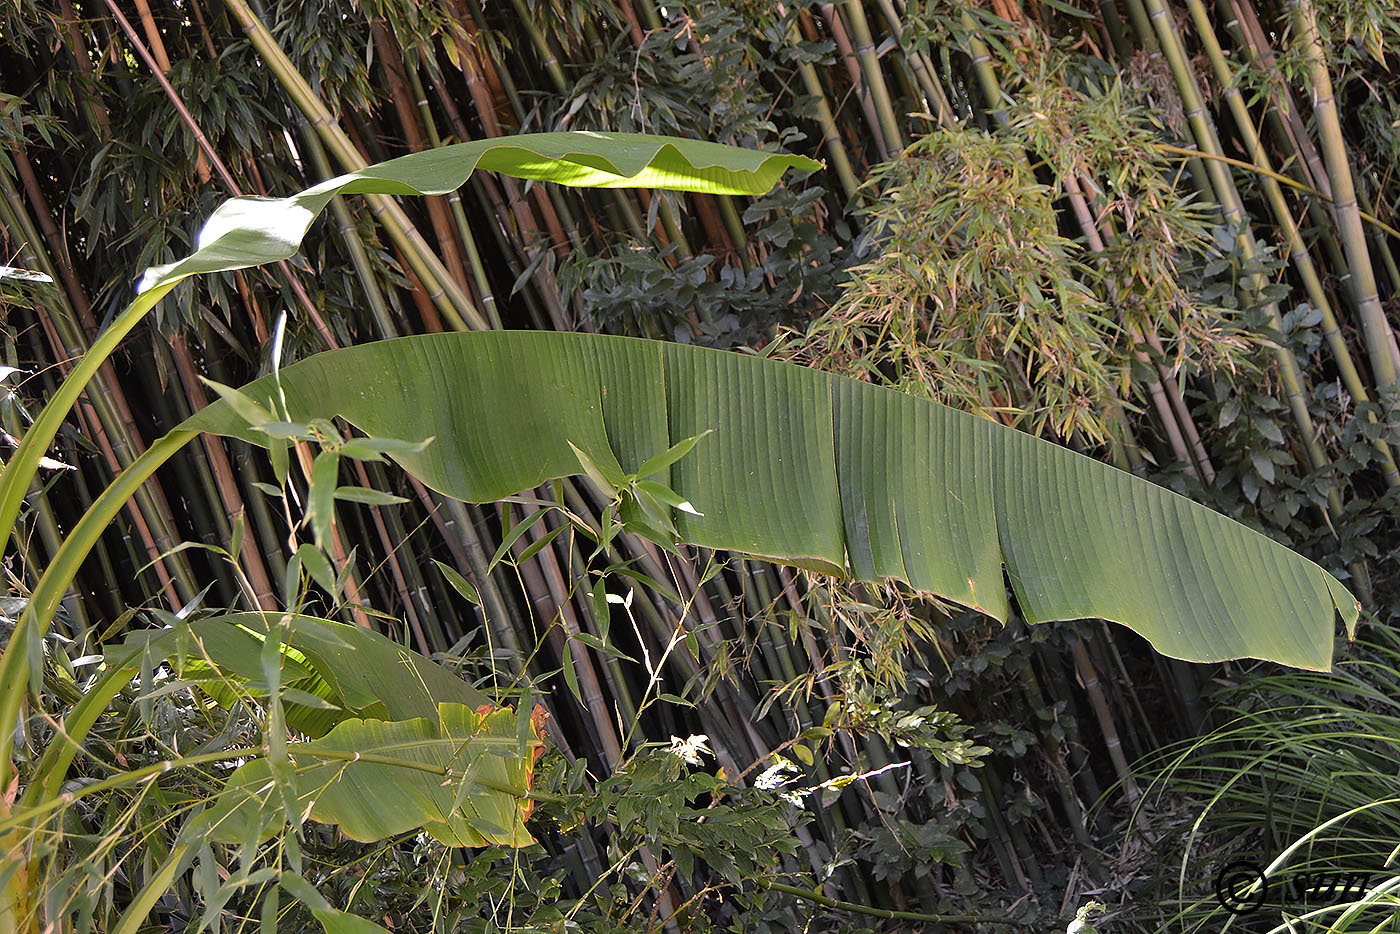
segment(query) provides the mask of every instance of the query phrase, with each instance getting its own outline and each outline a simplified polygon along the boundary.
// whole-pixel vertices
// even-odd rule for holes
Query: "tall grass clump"
[[[1400,772],[1400,636],[1390,627],[1374,627],[1330,673],[1290,672],[1243,680],[1228,687],[1219,698],[1222,726],[1201,738],[1165,752],[1144,770],[1151,789],[1136,829],[1153,834],[1162,861],[1157,877],[1135,902],[1128,919],[1141,930],[1218,931],[1229,925],[1240,931],[1371,931],[1391,929],[1400,911]]]

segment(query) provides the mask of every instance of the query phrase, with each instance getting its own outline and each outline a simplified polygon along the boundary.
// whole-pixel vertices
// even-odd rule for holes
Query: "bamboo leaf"
[[[356,486],[342,486],[335,489],[334,498],[340,500],[370,505],[381,506],[394,505],[409,502],[407,498],[368,488]]]
[[[304,543],[297,548],[297,555],[301,558],[302,564],[311,575],[312,579],[332,596],[338,599],[340,595],[337,585],[336,574],[329,560],[322,551],[309,543]]]
[[[564,677],[568,688],[578,702],[582,705],[583,701],[572,656],[571,642],[566,641],[562,653],[562,665]]]
[[[562,526],[546,533],[537,540],[524,549],[517,559],[517,563],[524,563],[532,558],[553,541],[566,528]]]
[[[684,439],[672,446],[664,452],[648,459],[638,468],[637,474],[639,478],[646,478],[669,467],[687,454],[704,436],[712,432],[708,430],[698,435]]]
[[[616,496],[619,490],[625,483],[625,479],[620,469],[614,465],[599,464],[588,454],[570,442],[569,446],[576,456],[585,475],[591,480],[602,490],[610,496]]]
[[[469,582],[455,569],[434,558],[433,562],[455,590],[463,597],[471,603],[477,606],[481,606],[481,599],[475,587]]]
[[[387,934],[387,928],[356,915],[334,909],[313,908],[312,913],[321,924],[327,934]]]
[[[539,510],[517,523],[503,536],[502,541],[493,555],[488,565],[487,571],[488,575],[495,567],[509,552],[511,546],[531,527],[542,519],[545,514],[546,510]]]
[[[332,538],[332,530],[334,515],[334,498],[338,476],[339,453],[327,450],[318,454],[313,463],[308,492],[307,517],[313,529],[316,549],[328,549]]]

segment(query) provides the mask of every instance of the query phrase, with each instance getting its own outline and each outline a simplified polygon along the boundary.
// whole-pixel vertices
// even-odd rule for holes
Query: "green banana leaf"
[[[282,647],[282,687],[293,692],[283,697],[288,726],[307,735],[320,738],[347,717],[381,720],[436,719],[440,702],[464,704],[474,709],[489,703],[485,695],[441,666],[375,632],[319,618],[291,615],[278,632]],[[129,668],[139,664],[142,654],[153,663],[170,660],[178,678],[195,684],[222,703],[230,703],[240,690],[257,697],[265,696],[261,654],[269,624],[276,625],[283,614],[239,613],[185,623],[177,629],[135,633],[108,652],[109,668]],[[311,696],[299,701],[297,691]]]
[[[523,738],[517,735],[517,714],[509,708],[472,707],[443,702],[433,717],[394,721],[348,719],[338,723],[324,738],[287,747],[295,763],[290,801],[313,821],[337,825],[349,838],[368,843],[420,828],[447,846],[528,845],[534,841],[523,826],[533,804],[528,798],[540,737],[529,729]],[[182,833],[183,840],[237,843],[268,838],[283,826],[282,800],[268,759],[256,759],[238,767],[212,805],[188,823]]]
[[[219,207],[202,228],[195,253],[178,262],[148,269],[138,289],[143,292],[194,274],[229,270],[286,259],[296,252],[311,222],[337,194],[436,195],[456,190],[478,168],[518,177],[580,187],[650,187],[715,194],[755,195],[767,192],[789,168],[816,170],[821,164],[803,156],[764,152],[681,138],[624,133],[566,132],[518,135],[510,138],[472,141],[415,153],[342,175],[285,198],[242,197],[229,200]]]
[[[266,696],[261,656],[270,625],[277,627],[282,655],[282,701],[288,726],[317,739],[287,747],[296,764],[289,795],[278,794],[274,787],[290,773],[274,771],[267,759],[256,759],[237,768],[213,803],[183,831],[186,841],[240,842],[268,837],[282,825],[285,800],[312,819],[338,825],[352,838],[367,843],[419,827],[451,846],[526,845],[533,841],[522,825],[532,809],[528,796],[537,750],[542,748],[543,719],[519,717],[508,708],[494,708],[483,694],[433,661],[369,630],[312,617],[293,615],[242,613],[190,622],[154,633],[136,633],[108,652],[110,669],[129,673],[142,664],[169,661],[177,678],[196,685],[222,703],[230,703],[242,693]]]
[[[483,332],[409,337],[320,354],[280,371],[281,388],[292,421],[341,416],[372,437],[433,441],[420,452],[394,455],[404,468],[441,493],[469,501],[491,501],[583,470],[576,448],[607,474],[629,473],[678,442],[712,430],[690,453],[652,478],[670,487],[702,515],[676,512],[680,540],[869,580],[893,578],[1004,620],[1009,612],[1008,587],[1029,622],[1099,617],[1132,627],[1166,655],[1200,662],[1252,656],[1316,670],[1330,666],[1336,611],[1352,631],[1359,612],[1357,601],[1330,573],[1259,533],[1156,485],[999,424],[864,382],[753,356],[621,337],[543,332]],[[207,407],[180,427],[267,441],[223,401]],[[251,398],[272,408],[275,391],[271,376],[244,388]]]

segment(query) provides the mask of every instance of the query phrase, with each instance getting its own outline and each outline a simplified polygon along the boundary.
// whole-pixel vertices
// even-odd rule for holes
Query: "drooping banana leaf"
[[[320,354],[281,371],[281,389],[293,421],[341,416],[370,436],[432,442],[419,452],[394,455],[404,468],[441,493],[469,501],[488,502],[582,470],[577,450],[608,471],[627,474],[679,441],[713,430],[685,457],[652,478],[672,488],[702,515],[676,512],[675,524],[682,540],[865,579],[894,578],[1005,621],[1009,608],[1008,587],[1029,622],[1098,617],[1130,626],[1166,655],[1200,662],[1253,656],[1305,668],[1329,667],[1337,611],[1351,631],[1360,606],[1331,574],[1270,539],[1170,491],[1016,430],[895,391],[786,363],[734,353],[629,338],[546,332],[485,332],[409,337]],[[223,402],[208,407],[181,427],[266,440]],[[273,407],[274,385],[269,377],[244,388],[252,399]]]
[[[715,194],[766,194],[788,168],[815,170],[821,164],[803,156],[748,150],[709,142],[643,134],[584,132],[561,132],[472,141],[414,153],[333,178],[287,198],[236,197],[219,206],[200,232],[197,251],[182,261],[149,269],[140,286],[141,292],[193,274],[233,269],[285,259],[295,254],[311,222],[337,194],[436,195],[456,190],[478,168],[518,177],[578,187],[621,188],[659,188]]]
[[[287,747],[296,764],[290,798],[311,820],[337,825],[352,839],[369,843],[419,827],[447,846],[524,846],[534,841],[524,827],[533,803],[528,799],[537,751],[543,748],[537,720],[529,721],[526,737],[518,736],[516,713],[509,708],[473,707],[443,702],[433,717],[394,721],[350,719],[342,721],[323,738]],[[268,759],[257,759],[239,766],[213,804],[185,826],[184,841],[212,840],[233,843],[264,839],[283,825],[282,800]]]
[[[222,703],[234,699],[237,690],[263,697],[261,654],[270,623],[277,627],[283,655],[281,687],[292,691],[282,698],[289,727],[313,737],[321,737],[345,719],[402,720],[436,717],[439,703],[454,703],[476,708],[489,702],[485,695],[435,662],[371,630],[312,617],[291,614],[281,626],[281,614],[238,613],[180,624],[182,628],[136,633],[107,653],[110,669],[136,668],[144,655],[153,663],[170,661],[177,677],[198,685]]]
[[[1151,484],[1002,426],[871,385],[776,362],[676,345],[585,335],[499,333],[409,338],[325,354],[282,371],[283,387],[293,420],[341,415],[371,435],[435,441],[421,453],[400,456],[405,467],[445,494],[486,501],[580,470],[579,453],[625,473],[682,439],[715,431],[659,478],[704,515],[675,517],[684,540],[867,578],[895,578],[1005,620],[1009,607],[1007,581],[1028,621],[1101,617],[1131,626],[1165,654],[1199,661],[1252,656],[1315,669],[1329,666],[1336,610],[1352,629],[1360,607],[1333,575],[1255,532]],[[150,271],[142,282],[148,296],[195,272],[232,269],[291,255],[315,214],[337,191],[445,192],[464,179],[463,165],[492,167],[495,150],[458,149],[450,169],[440,151],[415,154],[333,180],[290,199],[230,201],[205,227],[198,252],[182,262]],[[812,165],[809,160],[657,138],[567,134],[513,139],[499,153],[518,173],[576,183],[645,184],[640,179],[701,190],[763,190],[787,167]],[[236,434],[260,442],[225,403],[216,403],[180,427]],[[265,380],[251,391],[270,404],[272,386]]]

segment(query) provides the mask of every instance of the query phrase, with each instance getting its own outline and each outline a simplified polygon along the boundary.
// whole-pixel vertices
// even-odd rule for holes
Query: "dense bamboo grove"
[[[343,171],[447,142],[557,129],[657,132],[816,156],[826,167],[758,198],[566,189],[479,172],[458,194],[418,200],[338,199],[297,260],[180,286],[85,395],[6,553],[9,592],[21,597],[98,490],[151,441],[213,398],[200,376],[238,386],[283,360],[373,339],[457,329],[516,328],[603,331],[770,352],[914,391],[1066,444],[1191,495],[1307,553],[1356,589],[1383,626],[1400,610],[1396,301],[1400,151],[1395,10],[1366,0],[1041,2],[646,3],[604,0],[561,3],[17,0],[0,20],[0,218],[7,264],[50,275],[51,285],[5,278],[5,430],[14,437],[130,292],[137,269],[187,253],[199,221],[229,194],[286,194]],[[543,697],[554,717],[560,787],[591,785],[720,797],[721,787],[688,786],[641,746],[702,734],[729,780],[750,787],[800,773],[811,783],[868,774],[799,813],[732,794],[750,823],[733,838],[693,838],[696,865],[661,864],[614,812],[543,835],[539,850],[450,851],[410,837],[376,848],[309,833],[304,846],[331,901],[404,931],[546,925],[579,902],[579,920],[603,929],[731,924],[786,930],[824,911],[848,925],[1052,923],[1096,895],[1127,925],[1157,923],[1148,877],[1180,855],[1175,820],[1192,815],[1194,784],[1152,795],[1145,824],[1160,853],[1121,836],[1130,810],[1145,800],[1135,760],[1215,723],[1210,686],[1254,677],[1248,665],[1206,669],[1156,657],[1134,636],[1101,623],[1007,628],[902,591],[859,589],[788,568],[690,548],[674,555],[629,534],[591,565],[557,510],[528,522],[550,500],[595,523],[604,505],[588,482],[560,482],[499,507],[462,506],[377,463],[347,468],[342,482],[397,495],[337,501],[330,587],[299,558],[301,503],[267,495],[273,470],[261,452],[210,437],[144,488],[89,561],[50,641],[45,703],[56,716],[75,700],[92,656],[124,632],[217,607],[303,609],[383,631],[488,683]],[[74,812],[66,832],[96,840],[98,871],[65,906],[105,928],[156,867],[122,836],[129,824],[164,839],[200,779]],[[135,703],[80,766],[90,778],[198,744],[230,743],[173,693]],[[200,918],[234,861],[211,851],[152,918],[173,927]],[[257,923],[257,890],[228,890],[229,924]],[[732,841],[773,851],[774,867],[722,863]],[[34,722],[31,756],[50,727]]]

